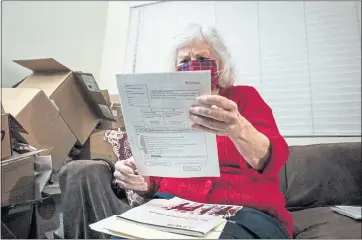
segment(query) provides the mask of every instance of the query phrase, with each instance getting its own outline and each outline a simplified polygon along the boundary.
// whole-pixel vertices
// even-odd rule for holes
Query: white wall
[[[2,7],[2,87],[10,87],[19,81],[30,72],[12,62],[15,59],[24,59],[44,57],[52,57],[74,70],[79,70],[93,73],[98,82],[100,79],[100,72],[108,8],[108,1],[33,1],[29,2],[23,1],[4,1]]]
[[[122,1],[113,1],[109,3],[109,8],[107,16],[106,28],[102,58],[102,64],[100,74],[100,79],[99,84],[101,89],[106,89],[112,94],[118,94],[116,83],[115,74],[118,73],[122,73],[124,70],[125,59],[127,43],[127,38],[129,18],[130,10],[130,2]]]
[[[102,89],[107,89],[110,94],[118,94],[116,83],[115,74],[127,72],[125,68],[127,53],[127,47],[133,47],[127,45],[128,35],[129,32],[130,8],[159,2],[161,1],[111,1],[109,4],[109,8],[107,16],[107,21],[102,60],[102,64],[99,84]]]

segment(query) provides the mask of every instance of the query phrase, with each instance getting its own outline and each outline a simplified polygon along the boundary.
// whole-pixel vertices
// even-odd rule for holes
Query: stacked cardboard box
[[[2,148],[1,155],[1,175],[2,187],[1,206],[14,211],[15,207],[9,207],[15,204],[15,206],[32,204],[31,209],[35,208],[36,233],[37,237],[46,232],[52,230],[59,225],[59,193],[47,198],[47,201],[38,202],[36,197],[37,181],[34,170],[38,159],[50,154],[54,173],[69,159],[71,150],[76,147],[84,149],[88,146],[96,152],[99,151],[107,154],[100,157],[116,161],[111,147],[95,132],[97,125],[105,127],[109,130],[114,129],[124,128],[120,117],[115,120],[113,104],[107,91],[101,91],[92,74],[78,71],[73,71],[51,58],[44,59],[22,60],[13,61],[18,64],[31,70],[33,72],[12,88],[2,88],[1,125]],[[37,151],[19,153],[18,148],[14,152],[15,148],[24,145],[34,147]],[[47,219],[46,212],[55,205],[57,213],[52,215],[52,220]],[[93,154],[83,159],[92,159]],[[54,200],[56,204],[49,204]],[[99,121],[106,124],[100,125]]]
[[[11,113],[20,124],[22,124],[29,134],[24,137],[30,145],[38,149],[49,149],[42,154],[50,154],[52,158],[54,170],[59,170],[66,160],[71,149],[76,145],[83,146],[101,119],[105,120],[109,122],[115,121],[113,115],[92,74],[88,73],[73,71],[51,58],[45,59],[23,60],[15,60],[14,62],[33,71],[32,73],[20,82],[15,88],[3,89],[3,103],[6,112]]]
[[[76,138],[78,144],[83,145],[96,126],[100,119],[114,121],[114,118],[92,74],[73,71],[53,59],[48,59],[26,60],[19,60],[15,62],[33,71],[34,72],[21,82],[17,88],[39,88],[43,90],[46,95],[50,98],[58,110],[60,115],[68,126]]]
[[[111,110],[113,115],[115,119],[115,121],[113,121],[103,120],[100,125],[101,126],[97,126],[97,129],[106,130],[118,130],[125,131],[125,127],[121,106],[120,99],[118,95],[109,95],[108,91],[106,90],[102,90],[102,93]]]
[[[5,111],[1,104],[1,181],[2,185],[1,190],[1,206],[5,206],[19,203],[25,201],[29,201],[34,200],[34,164],[36,155],[38,151],[29,152],[22,154],[14,152],[13,149],[15,144],[27,144],[27,141],[22,137],[21,133],[27,135],[27,132],[21,124],[10,114]]]
[[[27,130],[28,134],[24,134],[23,136],[30,145],[37,149],[48,149],[41,155],[46,155],[50,154],[52,157],[54,169],[58,169],[66,158],[69,151],[75,143],[76,139],[50,100],[41,89],[33,88],[26,89],[18,88],[3,88],[2,91],[3,105],[6,112],[14,116],[17,121]]]
[[[13,154],[13,142],[28,144],[36,149],[45,151],[36,153],[42,156],[47,155],[51,156],[53,170],[57,171],[69,157],[69,153],[76,145],[83,146],[95,129],[99,121],[103,120],[110,124],[116,122],[110,108],[111,103],[101,92],[92,74],[73,71],[51,58],[45,59],[23,60],[15,60],[14,62],[33,71],[13,88],[2,88],[2,146],[1,157],[6,160],[2,161],[2,171],[14,171],[14,164],[20,161],[25,163],[34,164],[31,156],[24,157]],[[16,181],[7,174],[3,174],[7,180]],[[30,172],[30,167],[24,168],[28,171],[27,175],[35,175]],[[2,204],[6,203],[5,199]]]
[[[121,135],[125,132],[125,127],[121,108],[119,96],[117,95],[109,95],[108,90],[102,90],[102,93],[111,110],[114,117],[116,121],[114,122],[103,120],[92,133],[81,149],[81,153],[79,154],[78,159],[106,159],[115,162],[118,160],[118,150],[116,145],[120,145],[117,142],[115,143],[117,137],[112,139],[112,137],[118,134]]]
[[[37,178],[40,174],[35,174],[36,166],[40,157],[36,155],[42,151],[26,151],[26,147],[29,147],[28,143],[25,139],[28,133],[25,129],[11,114],[6,112],[1,104],[1,181],[2,185],[1,190],[2,224],[1,238],[28,238],[31,229],[30,225],[35,201],[39,199],[41,189]]]

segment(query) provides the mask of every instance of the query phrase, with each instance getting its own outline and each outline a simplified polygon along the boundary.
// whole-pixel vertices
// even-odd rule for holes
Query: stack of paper
[[[154,199],[143,205],[132,209],[121,215],[111,217],[90,225],[90,228],[96,231],[102,232],[122,237],[131,238],[149,238],[153,239],[168,238],[172,239],[179,238],[218,238],[227,222],[226,217],[235,215],[242,207],[229,205],[219,205],[199,203],[189,201],[175,197],[171,200],[159,199]]]
[[[331,211],[332,210],[340,214],[353,218],[357,220],[361,219],[361,206],[334,206],[336,207],[331,207]]]
[[[193,177],[220,177],[220,171],[217,150],[216,135],[196,130],[191,127],[191,121],[189,117],[189,110],[192,105],[197,104],[196,100],[198,96],[211,94],[211,78],[210,71],[196,71],[194,72],[154,73],[132,74],[120,74],[116,76],[128,138],[139,174],[145,176],[172,177],[184,178]]]

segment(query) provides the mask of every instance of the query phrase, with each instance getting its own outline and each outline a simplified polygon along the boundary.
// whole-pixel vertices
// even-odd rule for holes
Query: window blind
[[[284,136],[361,136],[361,3],[357,1],[284,1],[196,2],[172,2],[168,1],[131,8],[131,15],[126,57],[126,71],[131,72],[148,72],[169,71],[169,56],[172,45],[172,37],[180,28],[189,23],[199,23],[214,26],[218,29],[231,53],[236,69],[236,84],[254,86],[272,108],[280,130]]]
[[[292,136],[299,135],[313,135],[312,122],[312,107],[308,66],[308,52],[306,44],[306,37],[304,15],[303,2],[298,1],[278,2],[258,1],[259,36],[262,77],[262,96],[271,106],[280,129],[283,134]]]
[[[360,134],[361,130],[361,37],[359,28],[356,2],[350,1],[312,2],[313,1],[305,1],[305,17],[307,33],[307,44],[309,52],[310,77],[313,106],[313,127],[315,135],[327,135],[332,134],[349,135]]]

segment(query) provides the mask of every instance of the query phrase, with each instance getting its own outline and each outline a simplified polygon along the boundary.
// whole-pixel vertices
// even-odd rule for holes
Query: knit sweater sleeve
[[[267,163],[265,167],[262,171],[258,171],[262,174],[277,174],[281,168],[286,162],[289,156],[289,150],[288,145],[283,137],[280,133],[273,115],[272,110],[264,100],[256,89],[252,87],[244,87],[239,94],[235,94],[235,96],[239,96],[239,110],[242,116],[246,118],[254,127],[257,130],[266,136],[269,140],[271,149],[270,155]]]
[[[149,193],[146,195],[153,195],[157,192],[160,187],[161,182],[163,178],[161,177],[150,177],[150,184]]]

